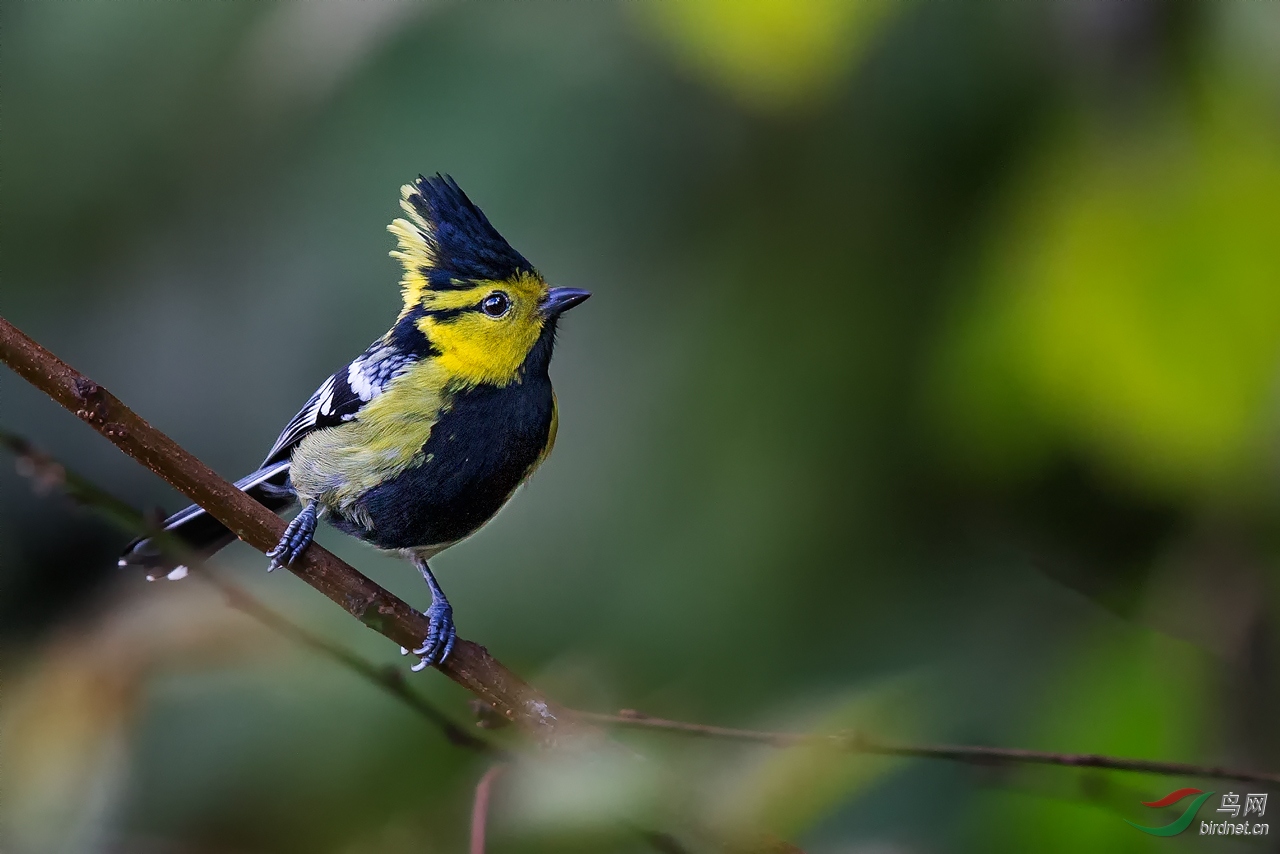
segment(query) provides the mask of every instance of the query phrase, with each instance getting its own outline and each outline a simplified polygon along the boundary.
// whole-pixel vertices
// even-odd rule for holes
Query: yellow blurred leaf
[[[1116,469],[1164,489],[1211,483],[1241,472],[1273,425],[1280,333],[1280,149],[1277,138],[1242,105],[1217,105],[1191,117],[1141,123],[1117,136],[1092,127],[1053,152],[1018,192],[1011,223],[999,236],[980,274],[980,293],[966,305],[938,362],[945,423],[987,462],[1014,464],[1061,439],[1086,449]]]
[[[636,10],[673,48],[684,62],[751,105],[766,108],[783,107],[813,99],[828,90],[846,72],[889,11],[904,5],[886,0],[803,0],[660,0],[635,5]]]

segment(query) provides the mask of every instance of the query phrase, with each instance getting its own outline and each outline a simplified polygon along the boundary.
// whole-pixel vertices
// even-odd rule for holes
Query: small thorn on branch
[[[83,405],[75,411],[76,416],[95,426],[105,425],[108,405],[103,388],[95,382],[83,376],[75,376],[73,383],[75,397]],[[119,424],[111,426],[119,428]],[[110,439],[112,434],[107,434]]]

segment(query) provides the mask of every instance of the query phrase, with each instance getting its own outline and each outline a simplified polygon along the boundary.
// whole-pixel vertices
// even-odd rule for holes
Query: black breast
[[[425,461],[366,493],[359,503],[373,524],[372,531],[338,516],[332,520],[336,526],[382,548],[395,549],[439,545],[459,540],[474,532],[500,509],[544,450],[549,436],[553,405],[550,379],[543,373],[505,387],[481,386],[459,394],[434,426],[424,447]]]

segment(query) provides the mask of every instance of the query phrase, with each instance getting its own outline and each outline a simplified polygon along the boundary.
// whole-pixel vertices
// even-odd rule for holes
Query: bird
[[[398,242],[391,255],[402,263],[402,307],[392,327],[354,359],[328,377],[284,428],[259,467],[235,485],[277,514],[301,505],[270,557],[269,570],[290,566],[312,541],[319,519],[377,548],[404,556],[418,569],[429,589],[428,627],[414,671],[446,661],[457,638],[452,609],[427,561],[481,529],[548,457],[556,440],[559,410],[548,372],[561,315],[592,295],[583,289],[553,286],[505,240],[451,177],[438,173],[401,187],[402,216],[387,226]],[[207,558],[236,539],[235,534],[195,504],[165,519],[160,530],[200,558]],[[152,535],[129,543],[119,564],[147,569],[148,578],[184,576],[188,571]]]

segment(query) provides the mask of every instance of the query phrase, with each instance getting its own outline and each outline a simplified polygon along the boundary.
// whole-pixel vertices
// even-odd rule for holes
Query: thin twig
[[[492,788],[497,778],[503,774],[508,767],[506,763],[499,763],[489,768],[481,778],[476,787],[471,819],[469,854],[486,854],[486,828]]]
[[[1280,783],[1280,774],[1183,763],[1165,762],[1090,754],[1060,753],[982,746],[896,744],[877,740],[860,733],[811,734],[742,729],[692,723],[655,717],[632,710],[624,710],[617,714],[577,712],[584,720],[603,726],[663,731],[696,737],[722,739],[763,744],[781,748],[810,744],[826,745],[851,753],[943,760],[981,765],[1016,764],[1033,764],[1104,769],[1162,775],[1230,780],[1253,783]]]
[[[506,751],[461,727],[434,705],[412,690],[401,672],[390,666],[381,667],[342,647],[302,627],[260,601],[243,589],[205,566],[197,575],[221,591],[230,605],[279,633],[335,661],[402,702],[432,723],[451,744],[478,752],[498,756],[507,756]]]

